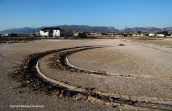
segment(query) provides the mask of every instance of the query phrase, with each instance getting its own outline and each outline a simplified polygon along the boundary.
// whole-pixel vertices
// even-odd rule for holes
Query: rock
[[[75,100],[86,100],[88,97],[84,95],[80,94],[79,94],[75,96]]]
[[[134,103],[134,101],[129,100],[127,102],[129,105],[133,105]]]
[[[22,67],[26,69],[28,67],[26,66]]]
[[[63,97],[63,94],[60,94],[60,97]]]
[[[55,90],[53,93],[53,95],[58,96],[59,96],[60,92],[59,94],[59,90]]]
[[[125,46],[125,45],[120,43],[119,46]]]
[[[98,70],[98,73],[106,74],[106,72],[101,70]]]
[[[109,97],[109,101],[112,102],[113,102],[113,98]]]
[[[24,93],[24,91],[19,91],[19,93]]]
[[[120,105],[121,104],[115,103],[105,103],[105,105],[110,106],[112,106],[114,108]]]
[[[56,62],[60,63],[60,60],[57,59]]]
[[[75,72],[76,70],[72,68],[70,71]]]

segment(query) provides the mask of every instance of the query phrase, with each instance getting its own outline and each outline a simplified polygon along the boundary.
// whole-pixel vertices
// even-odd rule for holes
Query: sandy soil
[[[137,75],[141,75],[142,77],[137,76],[135,77],[108,77],[84,74],[67,72],[68,71],[62,71],[54,69],[50,69],[48,66],[49,60],[54,54],[42,58],[40,66],[42,72],[49,77],[58,80],[63,81],[75,86],[90,87],[96,88],[94,90],[100,91],[130,96],[130,97],[134,96],[139,97],[166,98],[172,99],[171,88],[172,81],[171,79],[172,62],[168,60],[172,60],[172,55],[165,53],[160,53],[160,51],[145,47],[138,46],[130,43],[126,43],[125,42],[126,46],[117,46],[120,41],[118,40],[113,40],[115,47],[111,47],[98,49],[94,49],[82,51],[73,54],[69,56],[69,59],[72,64],[80,68],[85,69],[96,71],[100,70],[109,73],[116,74]],[[161,57],[165,56],[165,58]]]
[[[49,77],[59,81],[67,82],[69,84],[73,86],[79,86],[83,88],[88,87],[95,88],[96,91],[101,91],[105,92],[118,94],[123,95],[127,95],[130,97],[138,97],[142,98],[142,97],[161,98],[167,98],[172,99],[171,88],[172,81],[167,79],[152,78],[124,77],[119,77],[113,76],[115,77],[110,77],[94,75],[89,75],[80,73],[64,71],[53,69],[52,69],[48,66],[49,60],[53,55],[54,54],[52,54],[41,59],[40,64],[40,68],[42,73]]]
[[[140,42],[145,43],[157,45],[168,48],[172,48],[172,39],[168,39],[156,40],[143,40],[129,39],[136,42]]]
[[[106,73],[118,74],[122,74],[141,75],[160,76],[172,76],[172,60],[172,55],[161,51],[150,48],[144,47],[129,43],[125,43],[126,45],[127,46],[122,46],[112,47],[97,49],[88,50],[75,53],[69,56],[70,63],[76,66],[84,69],[95,70],[102,70],[108,72]],[[115,44],[115,41],[118,46],[119,41],[115,40],[114,41]]]
[[[2,111],[9,110],[45,110],[121,110],[119,109],[128,110],[150,110],[150,109],[135,107],[127,105],[121,106],[116,106],[118,107],[114,108],[111,106],[105,105],[98,103],[94,103],[86,101],[76,101],[70,100],[67,98],[61,98],[48,95],[45,95],[38,92],[31,92],[29,89],[25,88],[19,88],[18,86],[18,82],[10,78],[9,74],[19,68],[19,67],[23,62],[27,55],[40,52],[67,47],[83,46],[92,45],[115,45],[123,42],[119,41],[115,43],[114,44],[114,40],[87,40],[65,41],[47,41],[41,40],[43,41],[35,41],[27,43],[1,44],[0,45],[0,81],[1,85],[0,86],[1,91],[0,92],[0,108]],[[81,81],[81,78],[83,78],[83,75],[79,74],[72,74],[68,72],[65,72],[61,73],[56,71],[55,73],[58,73],[53,77],[57,76],[61,81],[66,81],[62,79],[64,79],[65,75],[67,77],[71,77],[72,81],[77,81],[73,83],[77,85],[78,85],[77,82],[80,81],[79,85],[83,85],[88,86],[92,81],[93,85],[92,87],[102,86],[102,90],[107,89],[104,91],[115,91],[110,89],[115,88],[113,89],[117,88],[116,92],[117,93],[122,93],[122,91],[129,89],[130,85],[134,85],[133,84],[132,82],[136,81],[138,82],[134,82],[140,84],[137,89],[139,89],[146,86],[142,86],[141,84],[145,84],[147,80],[148,83],[146,87],[147,87],[148,89],[154,88],[150,86],[154,84],[152,83],[157,83],[160,87],[165,88],[166,92],[155,89],[153,89],[152,93],[153,95],[149,97],[159,95],[157,94],[154,95],[154,90],[156,92],[162,93],[162,96],[156,96],[159,97],[170,98],[171,94],[168,92],[172,90],[170,86],[171,85],[171,81],[169,80],[165,81],[164,79],[160,80],[150,80],[155,82],[148,82],[148,79],[147,79],[140,81],[136,79],[118,78],[113,78],[110,80],[111,78],[97,77],[90,79],[92,78],[86,76],[84,77],[88,79],[85,81]],[[42,105],[45,107],[43,108],[10,108],[10,105]],[[47,70],[45,70],[45,73],[50,71],[47,66],[48,65],[44,65]],[[119,84],[126,87],[121,87],[121,91],[116,87],[120,87]],[[126,81],[130,84],[124,85],[123,81]],[[109,87],[106,86],[106,85],[110,83],[115,85],[109,85]],[[95,82],[93,81],[97,81],[97,83],[102,83],[100,84],[94,84]],[[167,72],[165,76],[170,76]],[[138,91],[136,94],[134,93],[133,95],[137,95]],[[55,69],[52,69],[52,73],[53,71]],[[134,88],[129,90],[134,90]],[[69,81],[65,80],[68,82],[71,82]],[[162,81],[158,83],[158,81]],[[105,82],[105,86],[103,86],[104,84]],[[78,76],[73,76],[76,75]],[[109,82],[112,81],[114,82]],[[110,87],[113,86],[112,88]]]

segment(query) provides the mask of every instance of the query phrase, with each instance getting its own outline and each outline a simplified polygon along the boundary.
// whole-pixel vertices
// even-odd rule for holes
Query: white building
[[[94,33],[90,33],[90,36],[101,36],[103,34],[96,32]]]
[[[155,34],[159,37],[165,37],[165,35],[163,34]]]
[[[11,35],[9,34],[3,34],[0,36],[5,37],[7,37]]]
[[[80,36],[82,32],[75,32],[74,35],[74,37],[79,37]]]
[[[58,27],[47,27],[45,28],[40,30],[40,36],[45,37],[51,37],[55,38],[56,37],[60,37],[61,35],[61,29]]]
[[[150,38],[151,36],[155,36],[155,34],[153,33],[149,33]]]
[[[132,36],[135,37],[138,35],[133,33]]]
[[[145,36],[145,34],[140,34],[141,37]]]

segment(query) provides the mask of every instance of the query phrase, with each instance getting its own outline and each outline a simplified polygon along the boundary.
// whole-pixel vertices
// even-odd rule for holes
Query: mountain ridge
[[[146,32],[150,32],[154,33],[163,31],[167,31],[171,33],[172,33],[172,27],[159,28],[153,27],[139,27],[127,28],[127,29],[125,28],[120,30],[110,26],[111,27],[103,26],[97,26],[81,25],[59,25],[55,26],[52,27],[59,27],[62,29],[63,29],[67,27],[70,27],[72,30],[77,31],[83,31],[84,29],[88,32],[126,32],[124,31],[129,32],[139,32],[137,31]],[[33,28],[29,27],[26,27],[22,28],[14,28],[8,29],[1,31],[0,30],[0,34],[13,33],[18,33],[22,34],[33,33]],[[45,26],[41,26],[43,27],[34,28],[34,33],[39,32],[41,29],[47,27]]]

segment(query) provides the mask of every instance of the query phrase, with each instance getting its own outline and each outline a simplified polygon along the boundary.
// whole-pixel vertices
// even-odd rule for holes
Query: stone
[[[78,94],[75,96],[75,100],[86,100],[88,97],[84,95],[80,94]]]
[[[60,60],[57,59],[56,62],[60,63]]]
[[[125,46],[125,45],[120,43],[119,46]]]
[[[57,90],[53,92],[53,95],[58,96],[60,95],[59,91]]]

